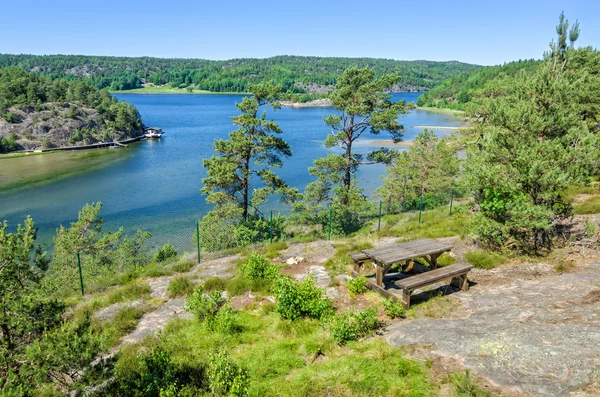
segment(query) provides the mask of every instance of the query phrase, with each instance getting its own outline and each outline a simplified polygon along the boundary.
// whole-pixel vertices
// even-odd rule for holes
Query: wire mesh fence
[[[205,261],[237,253],[240,249],[256,247],[268,243],[301,239],[307,237],[330,240],[345,237],[370,225],[370,232],[379,232],[382,228],[382,221],[386,216],[412,212],[420,224],[422,220],[422,212],[446,207],[448,216],[452,216],[456,201],[464,197],[466,192],[457,188],[453,188],[448,191],[435,194],[426,194],[408,199],[366,200],[358,205],[346,206],[335,204],[310,210],[294,211],[290,208],[262,209],[259,213],[246,217],[216,218],[206,217],[194,221],[191,241],[199,263]]]

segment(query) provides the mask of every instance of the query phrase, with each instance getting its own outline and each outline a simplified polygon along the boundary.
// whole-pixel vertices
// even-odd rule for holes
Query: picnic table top
[[[420,257],[437,254],[449,251],[453,248],[452,245],[447,244],[428,239],[420,239],[407,242],[388,245],[383,247],[364,250],[362,252],[370,258],[383,265],[389,265],[403,261]]]

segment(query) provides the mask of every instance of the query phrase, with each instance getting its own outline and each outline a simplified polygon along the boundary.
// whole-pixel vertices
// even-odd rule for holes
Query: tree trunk
[[[242,202],[243,210],[243,220],[247,220],[248,215],[249,199],[249,165],[250,159],[248,155],[245,159],[244,167],[245,171],[243,186],[243,204]]]
[[[351,183],[352,173],[351,171],[352,167],[352,141],[348,139],[345,155],[347,163],[345,169],[345,174],[343,178],[344,187],[346,192],[346,194],[343,198],[342,204],[347,205],[349,204],[349,195],[351,187]]]

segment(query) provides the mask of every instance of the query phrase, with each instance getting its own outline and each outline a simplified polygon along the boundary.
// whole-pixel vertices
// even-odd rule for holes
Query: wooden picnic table
[[[420,239],[403,243],[399,243],[377,248],[369,249],[350,255],[355,260],[355,271],[357,272],[364,262],[370,259],[374,263],[376,270],[376,285],[383,288],[383,279],[394,263],[406,262],[407,267],[413,259],[422,258],[435,270],[437,267],[437,259],[442,253],[450,251],[452,247],[451,245],[428,239]]]

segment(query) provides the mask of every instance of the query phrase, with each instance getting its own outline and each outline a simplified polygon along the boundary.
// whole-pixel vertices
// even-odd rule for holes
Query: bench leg
[[[457,276],[451,279],[451,285],[455,286],[455,287],[460,289],[463,291],[468,291],[469,287],[467,275],[460,275],[462,276]]]
[[[383,270],[382,266],[378,265],[376,265],[376,283],[379,287],[383,287]]]
[[[402,300],[403,306],[407,309],[409,308],[410,304],[411,291],[404,289],[402,291]]]
[[[464,291],[468,291],[469,289],[469,287],[468,278],[466,274],[462,277],[462,283],[461,290]]]
[[[354,272],[359,273],[361,265],[361,263],[357,261],[354,262],[354,266],[353,268]]]

